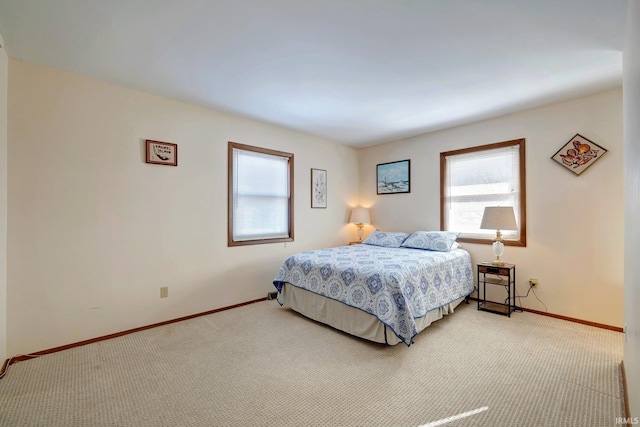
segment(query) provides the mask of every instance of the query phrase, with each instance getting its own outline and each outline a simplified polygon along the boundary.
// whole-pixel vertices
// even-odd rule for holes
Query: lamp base
[[[495,260],[490,263],[493,265],[500,266],[504,266],[504,262],[500,260],[500,256],[502,256],[504,252],[504,244],[502,243],[501,236],[502,235],[498,234],[497,237],[492,246],[493,251],[496,258]]]

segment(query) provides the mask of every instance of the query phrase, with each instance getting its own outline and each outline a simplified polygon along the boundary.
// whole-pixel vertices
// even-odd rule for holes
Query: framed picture
[[[327,208],[327,170],[315,169],[311,168],[311,208]]]
[[[177,144],[156,141],[150,140],[146,140],[146,163],[158,164],[174,166],[177,166],[178,155],[177,152]]]
[[[377,194],[385,194],[408,193],[410,192],[410,160],[403,160],[394,162],[379,164],[378,163],[376,172],[377,185]]]
[[[607,150],[594,142],[578,134],[577,134],[559,149],[551,158],[577,175],[579,175],[590,166],[607,153]]]

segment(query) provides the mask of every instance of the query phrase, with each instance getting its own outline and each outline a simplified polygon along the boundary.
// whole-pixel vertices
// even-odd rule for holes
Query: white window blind
[[[446,165],[443,207],[445,230],[457,231],[461,233],[460,238],[483,239],[491,239],[495,237],[495,230],[481,230],[480,226],[485,206],[512,206],[519,226],[521,201],[520,187],[520,146],[515,144],[510,146],[476,151],[460,154],[445,156]],[[507,240],[520,240],[520,230],[514,231],[503,230],[502,237]]]
[[[263,239],[289,238],[289,158],[233,148],[233,178],[232,189],[233,241],[243,241]]]

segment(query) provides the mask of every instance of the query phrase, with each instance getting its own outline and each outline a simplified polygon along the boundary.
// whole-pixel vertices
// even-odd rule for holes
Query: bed
[[[433,322],[448,314],[474,290],[471,256],[455,242],[456,233],[440,232],[388,233],[377,231],[361,244],[301,252],[288,257],[281,266],[273,282],[278,292],[277,299],[280,305],[289,307],[300,314],[348,333],[371,341],[393,345],[402,342],[409,346],[415,336]]]

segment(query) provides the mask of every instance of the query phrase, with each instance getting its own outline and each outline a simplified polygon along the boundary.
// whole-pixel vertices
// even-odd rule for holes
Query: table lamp
[[[500,256],[502,256],[504,252],[504,247],[501,230],[517,230],[517,226],[513,207],[485,207],[480,228],[496,230],[496,237],[492,246],[496,259],[490,263],[493,265],[503,266],[504,262],[500,260]]]
[[[370,223],[370,216],[368,208],[361,207],[357,207],[352,210],[350,218],[350,223],[354,223],[358,228],[358,234],[359,242],[362,242],[363,233],[363,229],[364,225]]]

